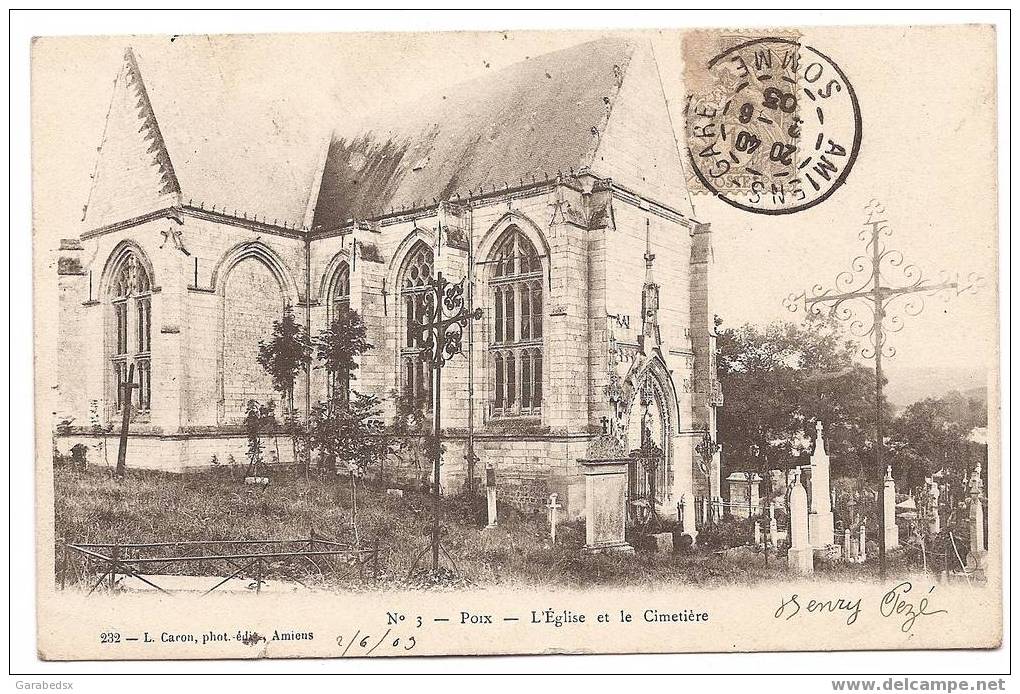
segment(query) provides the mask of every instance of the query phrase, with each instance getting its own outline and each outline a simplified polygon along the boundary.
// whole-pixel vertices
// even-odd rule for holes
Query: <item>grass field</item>
[[[240,468],[182,474],[130,471],[123,482],[114,481],[106,468],[79,472],[67,465],[55,466],[55,532],[58,551],[66,543],[130,543],[224,539],[256,540],[309,538],[310,532],[342,542],[352,541],[349,487],[345,480],[315,475],[308,482],[298,471],[275,471],[268,489],[246,486]],[[500,506],[500,527],[484,531],[484,500],[461,496],[444,499],[444,546],[456,564],[458,575],[439,582],[445,585],[505,585],[581,587],[595,584],[625,586],[676,584],[699,585],[750,583],[786,576],[785,559],[770,555],[768,569],[759,561],[734,562],[706,549],[688,554],[589,555],[580,551],[584,541],[583,522],[559,525],[557,544],[550,547],[545,515],[527,517],[509,507]],[[380,544],[382,583],[395,588],[421,587],[429,583],[420,576],[408,577],[412,565],[429,541],[431,499],[416,491],[406,491],[401,499],[367,484],[359,489],[359,529],[362,545]],[[333,579],[327,574],[319,579],[330,585]]]

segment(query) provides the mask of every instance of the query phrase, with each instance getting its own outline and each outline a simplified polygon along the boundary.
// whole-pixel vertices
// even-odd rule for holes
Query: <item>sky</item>
[[[697,220],[712,223],[715,263],[711,271],[714,307],[726,326],[800,318],[784,309],[783,298],[818,284],[828,287],[864,248],[858,237],[868,201],[881,200],[893,230],[891,244],[936,281],[940,270],[985,276],[979,293],[943,301],[931,298],[923,315],[907,319],[903,331],[890,337],[898,353],[888,367],[983,368],[996,363],[996,185],[994,44],[991,29],[967,27],[809,29],[801,40],[824,51],[841,66],[858,94],[864,121],[861,152],[845,184],[825,202],[797,214],[770,217],[736,209],[706,194],[691,196]],[[144,78],[147,64],[199,91],[219,82],[248,95],[254,110],[269,103],[305,126],[328,132],[332,125],[396,102],[412,103],[440,87],[483,75],[511,63],[598,37],[596,32],[431,33],[427,34],[343,34],[213,37],[108,37],[36,40],[33,50],[34,185],[49,202],[35,207],[35,237],[51,248],[56,239],[77,235],[103,125],[124,48],[130,44],[140,53]],[[682,32],[642,32],[652,43],[673,119],[682,143],[683,73],[681,50]]]

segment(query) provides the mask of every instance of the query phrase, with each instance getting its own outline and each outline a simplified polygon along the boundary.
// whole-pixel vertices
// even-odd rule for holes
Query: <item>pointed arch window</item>
[[[350,269],[348,264],[344,262],[339,265],[334,275],[330,288],[327,305],[327,321],[330,326],[339,318],[346,314],[350,310],[351,292]],[[331,393],[338,394],[350,394],[350,373],[338,374],[331,372],[327,376],[327,382]]]
[[[350,276],[350,270],[347,263],[341,263],[335,273],[331,288],[329,298],[328,317],[330,324],[339,316],[350,308],[351,285]]]
[[[133,251],[127,251],[120,259],[115,269],[109,295],[111,310],[112,352],[109,356],[113,373],[113,391],[111,400],[115,403],[117,412],[121,411],[124,403],[124,387],[133,365],[137,396],[132,396],[133,404],[137,411],[144,413],[150,411],[152,396],[151,342],[152,322],[152,290],[151,279],[143,264]]]
[[[422,241],[413,246],[404,262],[399,281],[403,325],[400,355],[401,369],[401,395],[415,407],[425,410],[431,410],[431,386],[432,380],[431,365],[422,357],[423,336],[420,330],[424,316],[434,270],[434,258],[432,249]]]
[[[493,274],[489,282],[492,300],[492,340],[489,346],[493,371],[491,381],[490,412],[495,417],[539,415],[543,399],[542,379],[544,368],[543,334],[544,330],[542,260],[533,243],[516,227],[510,227],[497,244],[489,261],[493,266]]]

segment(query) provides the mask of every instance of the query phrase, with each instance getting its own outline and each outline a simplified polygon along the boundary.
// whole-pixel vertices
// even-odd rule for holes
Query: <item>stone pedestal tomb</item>
[[[747,518],[757,511],[760,501],[760,485],[762,478],[759,474],[755,473],[748,474],[744,472],[733,472],[726,480],[729,486],[730,500],[729,510],[732,517]]]
[[[633,549],[625,540],[626,516],[626,504],[628,459],[614,459],[612,460],[580,460],[585,481],[586,539],[585,550],[589,552],[620,551],[633,553]]]

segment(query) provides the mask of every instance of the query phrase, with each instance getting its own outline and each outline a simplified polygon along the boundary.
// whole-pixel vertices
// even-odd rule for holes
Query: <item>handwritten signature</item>
[[[946,609],[941,609],[929,611],[929,601],[927,596],[921,598],[916,605],[904,596],[912,591],[913,587],[910,581],[903,581],[891,589],[883,596],[880,606],[880,612],[885,617],[902,616],[904,620],[901,625],[901,631],[907,634],[911,632],[917,619],[924,616],[930,616],[948,612]],[[935,585],[928,590],[928,596],[933,593]]]
[[[929,597],[935,589],[935,585],[931,587],[925,595],[915,602],[914,596],[906,597],[914,588],[910,581],[902,581],[884,594],[879,605],[880,614],[887,618],[903,618],[900,629],[905,633],[911,634],[918,618],[948,613],[947,609],[932,609]],[[779,606],[773,618],[788,621],[802,612],[809,614],[840,614],[846,616],[845,622],[849,626],[857,622],[862,610],[862,598],[844,597],[823,599],[803,598],[796,592],[787,597],[781,597]]]

